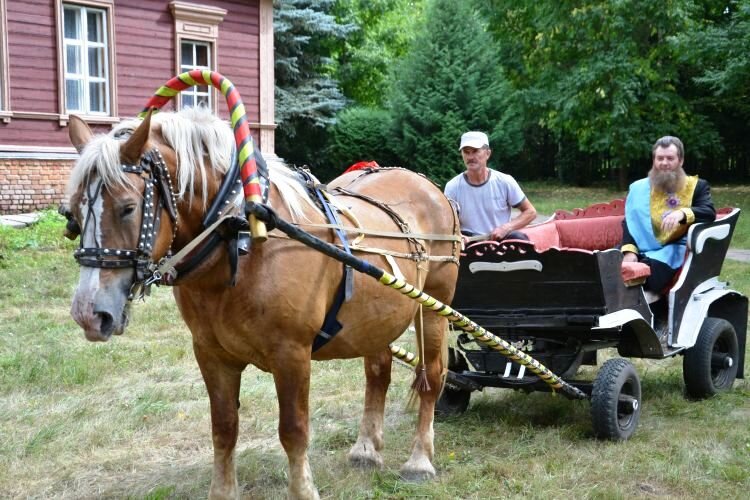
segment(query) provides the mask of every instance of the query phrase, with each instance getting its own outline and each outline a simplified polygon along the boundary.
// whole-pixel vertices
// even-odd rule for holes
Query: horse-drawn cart
[[[641,408],[641,386],[635,367],[624,358],[606,359],[593,382],[575,379],[580,365],[597,365],[597,351],[614,347],[622,357],[661,359],[683,354],[683,371],[687,395],[700,399],[730,388],[735,378],[743,378],[748,306],[748,298],[718,280],[740,210],[722,209],[714,223],[692,225],[687,235],[687,254],[676,282],[664,296],[654,296],[639,286],[649,271],[645,264],[622,265],[622,253],[612,248],[620,241],[624,202],[620,200],[570,212],[558,211],[550,221],[526,229],[532,242],[518,241],[493,242],[486,241],[470,244],[461,255],[459,277],[453,307],[544,364],[555,373],[590,396],[593,427],[596,436],[612,439],[628,439],[637,427]],[[448,383],[437,405],[437,414],[460,414],[468,408],[471,392],[488,387],[510,388],[528,391],[549,390],[549,386],[520,365],[462,333],[450,350]]]

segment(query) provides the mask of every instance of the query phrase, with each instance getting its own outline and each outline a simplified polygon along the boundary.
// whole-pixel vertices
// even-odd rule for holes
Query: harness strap
[[[390,231],[372,230],[355,227],[327,224],[298,223],[295,225],[313,228],[327,228],[341,230],[353,233],[391,238],[421,239],[431,241],[449,241],[460,242],[462,237],[455,235],[449,235],[433,233],[416,233],[410,232],[406,233],[402,232]]]
[[[343,267],[343,275],[334,297],[334,301],[324,317],[323,325],[313,341],[312,352],[316,351],[329,342],[342,328],[341,323],[337,320],[337,316],[343,303],[351,299],[353,292],[354,277],[352,268],[344,262]],[[298,174],[304,179],[306,187],[312,192],[329,221],[332,228],[340,241],[344,251],[351,255],[351,251],[347,237],[336,211],[323,190],[323,186],[314,178],[310,172],[304,169],[297,169]]]
[[[350,248],[352,251],[377,254],[385,256],[390,256],[417,261],[454,262],[452,263],[458,264],[458,257],[453,255],[445,256],[439,256],[429,255],[422,253],[410,253],[400,252],[383,249],[351,244]],[[281,239],[291,239],[286,234],[274,232],[270,232],[269,237]],[[295,226],[299,224],[291,224]],[[335,245],[340,247],[342,245]]]
[[[219,217],[216,221],[207,228],[175,254],[169,258],[163,259],[157,268],[154,273],[154,278],[158,274],[157,280],[163,279],[168,282],[173,282],[177,275],[176,266],[192,251],[204,240],[209,237],[216,228],[227,219],[235,215],[226,213]]]

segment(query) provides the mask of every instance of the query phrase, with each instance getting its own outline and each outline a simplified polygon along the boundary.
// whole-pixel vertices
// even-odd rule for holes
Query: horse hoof
[[[378,469],[382,469],[384,464],[382,458],[378,454],[377,456],[371,455],[357,455],[351,454],[348,456],[348,460],[351,466],[359,468],[368,469],[376,468]]]
[[[402,480],[408,482],[417,483],[426,481],[434,479],[436,475],[435,470],[406,470],[402,469],[400,472],[400,476]]]

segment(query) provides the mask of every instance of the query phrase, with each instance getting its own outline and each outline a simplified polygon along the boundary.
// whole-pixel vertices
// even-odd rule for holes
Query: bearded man
[[[715,220],[716,216],[708,182],[695,176],[687,176],[682,167],[684,160],[684,147],[679,138],[666,136],[656,141],[652,149],[652,167],[647,177],[631,184],[626,201],[623,225],[623,239],[620,248],[624,255],[623,262],[644,262],[651,268],[651,274],[646,281],[644,288],[660,294],[672,281],[677,270],[682,266],[685,254],[686,242],[685,236],[690,225],[696,222],[710,222]]]

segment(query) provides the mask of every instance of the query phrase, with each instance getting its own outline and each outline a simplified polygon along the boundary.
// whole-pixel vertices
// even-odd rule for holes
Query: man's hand
[[[495,228],[494,228],[490,234],[491,240],[499,241],[506,237],[512,230],[507,224],[504,224]]]
[[[623,263],[628,262],[638,262],[638,258],[636,254],[632,252],[625,252],[623,258]]]
[[[461,237],[461,250],[465,250],[465,249],[469,242],[469,238],[466,236],[462,234]]]
[[[685,213],[681,210],[674,210],[665,215],[662,220],[661,227],[662,231],[669,232],[673,230],[679,226],[682,221],[686,219]]]

